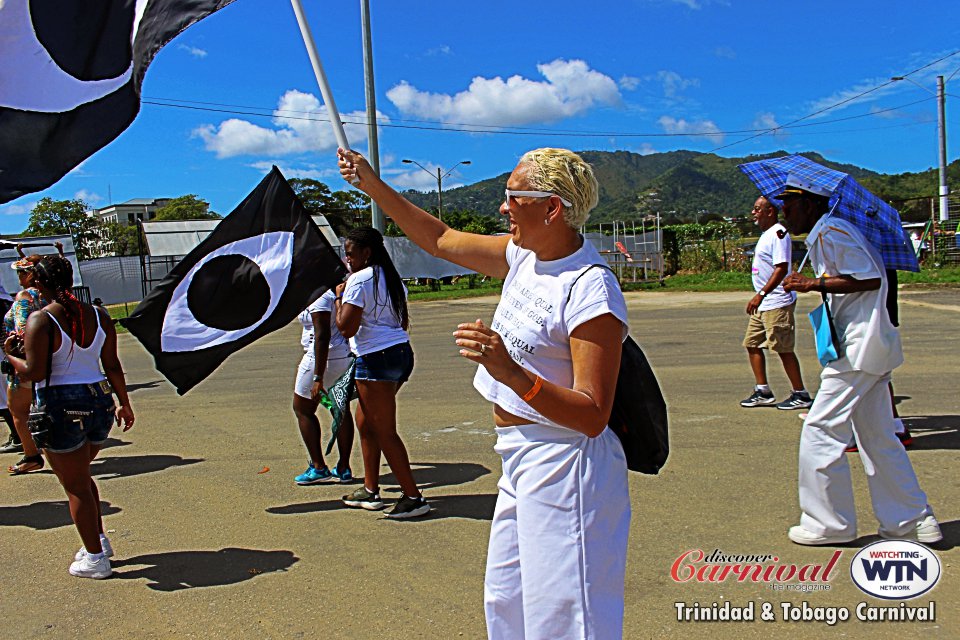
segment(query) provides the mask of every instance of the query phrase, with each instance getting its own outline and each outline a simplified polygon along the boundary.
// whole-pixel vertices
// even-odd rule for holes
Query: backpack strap
[[[604,264],[597,263],[587,267],[578,275],[570,286],[566,300],[568,304],[572,296],[573,288],[579,280],[581,278],[589,271],[594,268],[603,268],[608,270],[613,274],[616,279],[616,273],[608,265]]]

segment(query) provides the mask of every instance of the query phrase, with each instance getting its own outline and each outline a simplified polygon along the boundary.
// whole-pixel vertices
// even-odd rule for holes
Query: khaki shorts
[[[796,302],[787,306],[764,311],[751,315],[743,342],[743,346],[749,348],[765,348],[778,353],[793,353],[795,344],[795,328],[794,313]]]

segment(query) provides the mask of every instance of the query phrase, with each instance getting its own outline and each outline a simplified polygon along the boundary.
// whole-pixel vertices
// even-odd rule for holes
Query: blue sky
[[[960,49],[960,26],[955,1],[795,2],[680,0],[458,2],[371,0],[371,9],[382,175],[397,188],[436,189],[435,176],[400,160],[408,157],[433,170],[471,160],[444,180],[444,189],[508,172],[525,150],[543,146],[649,153],[685,149],[735,156],[778,150],[821,152],[825,157],[887,173],[924,170],[937,164],[935,76],[947,75],[948,160],[956,159],[960,132],[960,72],[960,54],[930,65]],[[0,206],[0,233],[17,233],[26,227],[29,211],[40,197],[80,198],[96,208],[134,198],[173,197],[195,192],[221,214],[231,211],[275,163],[288,176],[320,179],[336,190],[346,186],[335,172],[335,141],[326,116],[291,6],[283,0],[240,0],[185,31],[161,51],[149,69],[143,86],[144,100],[182,106],[144,105],[133,126],[51,188]],[[340,113],[346,121],[359,122],[365,114],[359,1],[303,1]],[[785,125],[872,89],[868,94],[777,132],[748,139],[757,131]],[[346,126],[355,149],[367,151],[366,126]],[[920,85],[888,80],[927,67],[909,76]]]

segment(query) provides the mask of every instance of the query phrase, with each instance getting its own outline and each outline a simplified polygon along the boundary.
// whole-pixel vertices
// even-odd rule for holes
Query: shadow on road
[[[117,438],[112,437],[108,437],[101,445],[101,450],[112,448],[122,447],[129,446],[131,442],[121,440]]]
[[[397,520],[397,522],[424,522],[432,520],[447,518],[462,518],[480,520],[491,520],[496,502],[496,494],[473,494],[471,495],[452,495],[446,496],[426,495],[432,509],[428,515],[407,520]],[[348,509],[339,499],[302,503],[267,508],[266,512],[277,515],[295,515]],[[388,502],[384,514],[392,508],[393,504]]]
[[[194,464],[205,461],[202,459],[183,458],[175,455],[146,455],[142,456],[111,457],[95,460],[91,466],[91,474],[101,480],[106,480],[119,477],[127,477],[167,470],[172,467]]]
[[[143,555],[121,560],[111,560],[112,568],[122,570],[114,572],[114,579],[148,579],[147,587],[154,590],[171,592],[191,588],[220,586],[242,582],[262,574],[284,571],[300,560],[290,551],[285,550],[271,551],[236,548],[227,548],[216,551],[180,551]],[[150,565],[144,568],[126,570],[137,565]]]
[[[420,462],[411,461],[414,477],[420,489],[430,489],[445,486],[450,486],[469,483],[481,477],[489,474],[490,470],[480,464],[468,463]],[[381,476],[381,484],[398,485],[393,473]],[[384,490],[386,493],[399,492],[399,488],[395,486]]]
[[[912,416],[903,418],[904,423],[913,435],[914,443],[911,448],[915,450],[960,449],[960,415],[937,415],[935,416]]]
[[[126,386],[127,392],[130,393],[138,391],[144,389],[151,389],[155,388],[161,384],[163,380],[148,381],[150,382],[127,384]]]
[[[29,505],[11,506],[0,506],[0,526],[23,526],[30,527],[36,530],[45,530],[68,526],[73,526],[68,503],[65,499],[59,501],[37,502]],[[111,515],[121,512],[121,509],[101,501],[101,511],[104,516]]]

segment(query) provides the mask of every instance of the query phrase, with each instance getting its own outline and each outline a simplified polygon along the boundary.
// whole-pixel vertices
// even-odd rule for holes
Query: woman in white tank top
[[[134,415],[127,395],[123,371],[117,355],[117,340],[114,325],[105,311],[79,301],[72,295],[73,273],[70,261],[60,256],[46,256],[36,264],[34,281],[44,299],[55,301],[31,315],[27,322],[25,359],[7,355],[20,378],[35,382],[35,404],[44,409],[47,418],[33,434],[67,493],[71,514],[83,543],[68,571],[74,576],[101,579],[112,575],[109,557],[114,553],[109,541],[104,535],[98,490],[89,469],[115,421],[128,430],[134,424]],[[119,407],[114,403],[113,392],[118,397]]]

